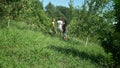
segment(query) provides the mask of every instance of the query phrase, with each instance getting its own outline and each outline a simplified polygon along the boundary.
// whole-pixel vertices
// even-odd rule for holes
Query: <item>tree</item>
[[[118,0],[114,0],[115,6],[114,5],[116,19],[117,24],[116,25],[116,30],[120,32],[120,7],[119,9],[120,5],[120,1]]]
[[[120,23],[119,25],[120,21],[119,22],[120,14],[119,16],[120,12],[120,7],[119,9],[120,5],[120,1],[118,0],[113,0],[114,4],[115,4],[114,7],[115,12],[114,17],[114,18],[117,23],[118,24],[113,24],[116,25],[112,28],[110,29],[114,30],[112,32],[107,30],[105,33],[104,35],[103,33],[102,41],[102,45],[107,53],[108,52],[109,52],[113,54],[113,58],[115,61],[115,66],[114,64],[115,68],[119,68],[120,66],[119,67],[120,61]]]
[[[49,20],[49,19],[45,13],[43,9],[42,1],[41,3],[39,0],[36,0],[28,2],[27,8],[28,7],[27,9],[26,7],[26,11],[28,11],[23,15],[24,16],[22,17],[26,19],[26,23],[29,22],[27,23],[31,25],[34,24],[38,27],[38,30],[46,32],[49,28],[49,23],[50,25]]]
[[[45,8],[47,15],[52,18],[55,18],[55,12],[56,10],[54,5],[50,2],[49,2],[47,6]]]
[[[70,15],[69,10],[68,12],[69,8],[62,6],[56,6],[56,17],[62,17],[62,18],[67,20],[67,22]]]
[[[119,16],[120,12],[120,8],[119,10],[120,5],[120,1],[118,0],[114,0],[112,1],[111,1],[110,5],[111,3],[112,7],[114,7],[114,10],[110,10],[106,12],[105,11],[104,17],[106,21],[106,23],[110,22],[114,22],[114,21],[118,23],[112,24],[114,23],[108,24],[113,26],[111,28],[109,25],[109,28],[102,30],[105,32],[102,32],[100,39],[101,37],[101,44],[103,48],[104,48],[106,52],[111,53],[112,53],[113,58],[115,62],[112,62],[116,64],[114,64],[114,68],[119,68],[120,66],[119,67],[120,61],[120,30],[119,32],[120,28],[119,29],[120,25],[119,24],[120,20],[119,22],[120,14]]]
[[[73,1],[75,0],[70,0],[69,5],[69,13],[68,22],[71,22],[74,17],[75,14],[74,9],[75,11]]]
[[[85,0],[84,4],[81,10],[79,9],[78,13],[76,17],[76,22],[75,19],[73,23],[70,24],[73,25],[74,23],[76,24],[72,27],[76,27],[77,28],[73,31],[77,31],[77,36],[80,36],[81,33],[85,38],[86,36],[86,41],[85,46],[87,46],[89,39],[89,37],[92,37],[96,35],[97,33],[96,32],[101,29],[103,24],[101,24],[105,22],[103,20],[101,23],[100,19],[101,21],[101,15],[104,13],[102,13],[104,9],[104,8],[109,1],[110,0]]]

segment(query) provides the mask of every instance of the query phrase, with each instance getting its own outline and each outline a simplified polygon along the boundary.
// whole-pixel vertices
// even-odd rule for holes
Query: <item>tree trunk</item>
[[[10,20],[9,18],[7,27],[9,28],[10,26]]]
[[[85,44],[85,48],[88,44],[89,38],[89,35],[87,35]]]

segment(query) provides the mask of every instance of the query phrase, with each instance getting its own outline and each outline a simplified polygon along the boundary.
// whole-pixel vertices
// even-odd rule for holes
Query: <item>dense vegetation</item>
[[[0,0],[0,52],[0,63],[0,67],[5,67],[9,66],[14,67],[16,66],[21,67],[27,67],[31,65],[33,66],[44,67],[45,65],[49,65],[45,67],[57,67],[57,66],[61,68],[60,65],[63,65],[63,67],[68,67],[66,68],[72,67],[71,64],[73,64],[73,68],[77,66],[94,68],[97,67],[104,67],[102,66],[111,67],[119,67],[120,61],[120,20],[119,22],[120,16],[120,1],[118,0],[84,0],[84,2],[83,6],[79,7],[74,7],[74,5],[73,0],[70,0],[69,5],[69,7],[61,6],[53,6],[55,5],[50,2],[46,7],[43,7],[43,3],[38,0]],[[68,24],[68,34],[67,32],[69,39],[66,43],[66,41],[62,41],[59,37],[50,37],[51,31],[51,19],[53,18],[58,19],[58,17],[62,17],[62,18],[67,20]],[[14,61],[11,65],[10,63],[14,58]],[[71,40],[71,39],[74,38],[79,40],[73,40]],[[59,53],[60,51],[60,54],[54,55],[58,52]],[[104,50],[100,47],[103,46]],[[80,42],[76,44],[76,41]],[[68,66],[64,64],[66,63]],[[44,33],[45,35],[41,34]],[[63,55],[60,57],[58,56]],[[31,62],[34,61],[36,62]],[[84,66],[87,65],[89,66]]]
[[[118,22],[114,25],[112,30],[114,31],[106,31],[106,32],[103,37],[104,37],[105,40],[102,39],[102,45],[105,49],[107,52],[111,52],[113,55],[114,61],[115,59],[115,65],[119,65],[120,64],[120,7],[119,9],[120,5],[120,1],[118,0],[114,0],[114,12],[115,10],[114,16],[116,22]],[[119,67],[120,67],[120,66],[119,66]]]

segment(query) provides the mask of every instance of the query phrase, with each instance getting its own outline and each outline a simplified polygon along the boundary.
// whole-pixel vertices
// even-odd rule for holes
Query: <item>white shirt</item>
[[[58,20],[57,22],[58,24],[58,28],[61,29],[62,29],[63,21],[62,20]]]

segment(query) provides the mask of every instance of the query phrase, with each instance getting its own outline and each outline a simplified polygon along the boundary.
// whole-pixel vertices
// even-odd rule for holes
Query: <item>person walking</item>
[[[56,33],[55,26],[55,19],[53,17],[52,22],[52,31],[54,35]]]
[[[62,17],[59,17],[57,22],[58,26],[58,34],[61,35],[62,35],[63,29],[62,28],[63,22],[61,18]]]
[[[68,21],[64,20],[64,23],[62,27],[63,31],[63,36],[64,40],[67,40],[67,22]]]

